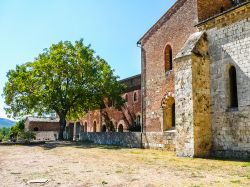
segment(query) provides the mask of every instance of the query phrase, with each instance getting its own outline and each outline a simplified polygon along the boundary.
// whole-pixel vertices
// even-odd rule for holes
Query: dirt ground
[[[160,186],[250,186],[250,163],[248,162],[215,160],[211,159],[202,159],[180,158],[175,157],[173,153],[157,150],[123,149],[115,147],[101,146],[62,143],[58,144],[47,144],[44,146],[0,146],[0,187],[11,186],[17,187],[22,186],[118,186],[145,186],[149,187]],[[28,180],[46,179],[50,180],[45,184],[28,184]]]

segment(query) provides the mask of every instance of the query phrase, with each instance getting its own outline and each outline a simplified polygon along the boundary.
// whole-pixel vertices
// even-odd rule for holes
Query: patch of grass
[[[118,173],[123,173],[123,171],[122,170],[119,170],[115,171],[115,173],[120,174]]]
[[[246,177],[249,181],[250,179],[250,175],[246,175],[242,177]]]
[[[250,162],[246,162],[242,164],[242,167],[250,167]]]
[[[131,152],[130,150],[130,154],[134,154],[139,155],[144,153],[141,151],[136,150],[132,150]]]
[[[109,182],[103,181],[102,180],[102,185],[107,185],[108,183]]]
[[[242,182],[239,180],[234,180],[229,182],[236,184],[240,184]]]
[[[194,178],[205,178],[205,176],[203,176],[198,173],[196,173],[192,172],[191,177]]]
[[[156,157],[152,158],[156,160],[158,160],[162,158]]]

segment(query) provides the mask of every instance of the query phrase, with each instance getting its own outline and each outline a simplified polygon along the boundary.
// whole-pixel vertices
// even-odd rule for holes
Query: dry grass
[[[121,149],[116,147],[60,144],[55,146],[51,144],[45,147],[34,146],[29,147],[22,146],[0,147],[0,186],[26,186],[28,180],[39,179],[44,178],[49,179],[49,183],[44,186],[141,186],[148,186],[146,187],[160,186],[250,186],[250,163],[246,162],[205,159],[177,158],[173,153],[157,150]]]

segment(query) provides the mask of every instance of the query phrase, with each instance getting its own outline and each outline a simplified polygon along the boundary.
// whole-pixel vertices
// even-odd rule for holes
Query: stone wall
[[[211,64],[210,68],[211,74],[212,124],[213,134],[213,147],[214,155],[218,156],[243,157],[250,156],[250,95],[250,18],[249,20],[250,12],[250,3],[247,4],[219,17],[201,25],[200,29],[210,28],[207,31],[209,42],[209,53],[211,57]],[[238,101],[239,105],[238,108],[230,108],[229,74],[228,71],[230,66],[235,66],[237,73],[237,85]]]
[[[183,48],[178,54],[176,58],[175,76],[175,87],[177,122],[176,127],[177,131],[176,146],[178,156],[203,157],[209,156],[211,151],[212,143],[211,116],[210,82],[210,62],[208,54],[208,46],[207,35],[202,32],[197,32],[190,36]]]
[[[192,81],[192,62],[191,58],[185,58],[180,61],[176,63],[175,71],[176,73],[175,85],[176,92],[175,90],[176,108],[176,128],[177,132],[176,137],[176,142],[177,156],[193,156],[194,154],[194,135],[193,120],[194,116],[193,111],[193,104]]]
[[[170,151],[175,151],[176,149],[176,140],[175,142],[176,131],[174,130],[170,130],[165,132],[159,133],[161,132],[155,132],[143,133],[142,140],[144,149],[145,148],[161,148]]]
[[[171,151],[175,151],[175,131],[168,131],[170,132],[158,133],[140,133],[130,132],[120,133],[116,132],[100,133],[81,133],[80,137],[80,141],[88,141],[101,145],[112,145],[125,147],[136,148],[160,148],[165,149]]]
[[[59,135],[58,131],[51,131],[43,132],[45,131],[41,131],[39,132],[35,132],[36,140],[43,141],[53,141],[57,140]]]

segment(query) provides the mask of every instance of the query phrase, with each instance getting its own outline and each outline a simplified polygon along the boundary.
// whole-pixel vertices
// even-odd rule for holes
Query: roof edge
[[[177,9],[181,8],[177,6],[180,5],[184,4],[187,0],[177,0],[167,11],[152,27],[141,37],[137,43],[137,45],[140,45],[143,39],[147,37],[152,31],[153,33],[153,29],[155,29],[156,28],[158,24],[162,25],[161,21],[167,16],[169,16],[175,13],[176,11],[173,10],[177,7],[179,8]]]
[[[239,8],[243,6],[248,4],[249,2],[250,4],[250,0],[246,0],[248,1],[244,2],[232,7],[225,11],[221,13],[215,15],[204,20],[199,22],[199,23],[193,26],[198,27],[208,22],[209,21],[221,16],[226,14]]]

